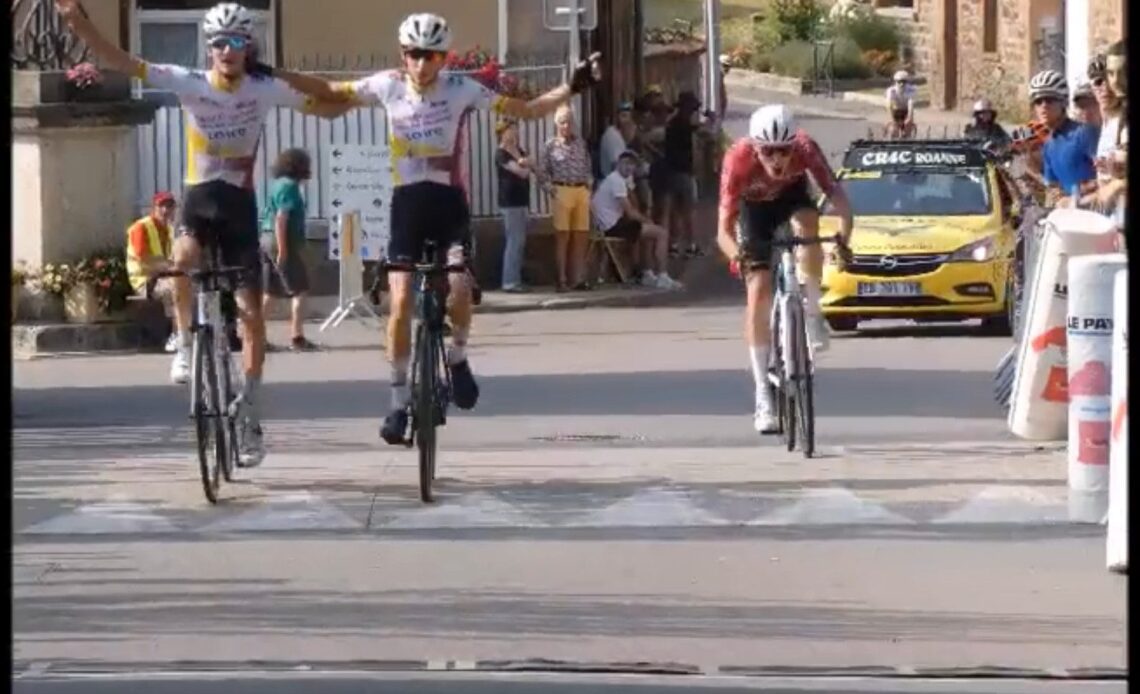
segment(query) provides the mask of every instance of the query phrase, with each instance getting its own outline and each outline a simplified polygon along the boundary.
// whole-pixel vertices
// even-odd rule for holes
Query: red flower
[[[94,264],[95,270],[100,270],[104,268],[107,264],[105,260],[101,259],[97,259]]]

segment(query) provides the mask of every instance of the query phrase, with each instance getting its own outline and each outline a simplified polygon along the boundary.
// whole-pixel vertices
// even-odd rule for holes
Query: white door
[[[1087,76],[1087,65],[1090,57],[1089,12],[1089,0],[1065,0],[1064,4],[1065,20],[1065,37],[1066,75],[1071,89],[1078,77]]]

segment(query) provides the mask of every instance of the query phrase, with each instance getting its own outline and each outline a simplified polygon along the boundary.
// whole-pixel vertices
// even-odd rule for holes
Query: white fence
[[[255,167],[255,183],[259,202],[263,202],[269,179],[269,169],[278,153],[287,148],[305,148],[312,156],[313,178],[304,188],[310,218],[332,219],[328,196],[320,179],[334,147],[343,146],[385,144],[388,134],[386,115],[382,108],[358,108],[333,121],[306,115],[287,108],[278,108],[271,112],[264,127]],[[154,193],[163,189],[181,196],[185,171],[185,114],[169,95],[152,96],[163,100],[153,123],[139,128],[138,141],[138,201],[140,210],[147,209]],[[477,111],[468,118],[466,173],[473,217],[497,216],[497,176],[494,162],[497,140],[494,130],[495,115]],[[528,154],[535,155],[543,143],[554,134],[553,119],[549,118],[520,123],[521,145]],[[537,216],[549,216],[549,204],[532,184],[531,213]]]

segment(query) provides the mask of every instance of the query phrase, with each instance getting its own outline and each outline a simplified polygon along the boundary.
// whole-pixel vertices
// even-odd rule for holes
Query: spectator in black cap
[[[679,255],[683,247],[688,258],[700,255],[701,251],[693,239],[694,216],[697,191],[694,164],[695,135],[700,126],[699,112],[702,101],[691,91],[685,91],[679,94],[674,115],[670,119],[665,129],[664,158],[669,175],[667,187],[664,218],[670,231],[671,245],[670,249],[671,255]]]

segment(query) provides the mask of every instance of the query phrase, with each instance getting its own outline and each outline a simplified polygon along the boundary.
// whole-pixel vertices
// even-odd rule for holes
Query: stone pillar
[[[13,70],[12,123],[12,194],[13,198],[12,243],[13,259],[37,267],[47,263],[74,261],[99,250],[123,245],[125,229],[136,213],[137,159],[136,127],[153,121],[155,105],[131,98],[129,80],[123,75],[105,74],[103,83],[80,90],[68,83],[63,72]]]

